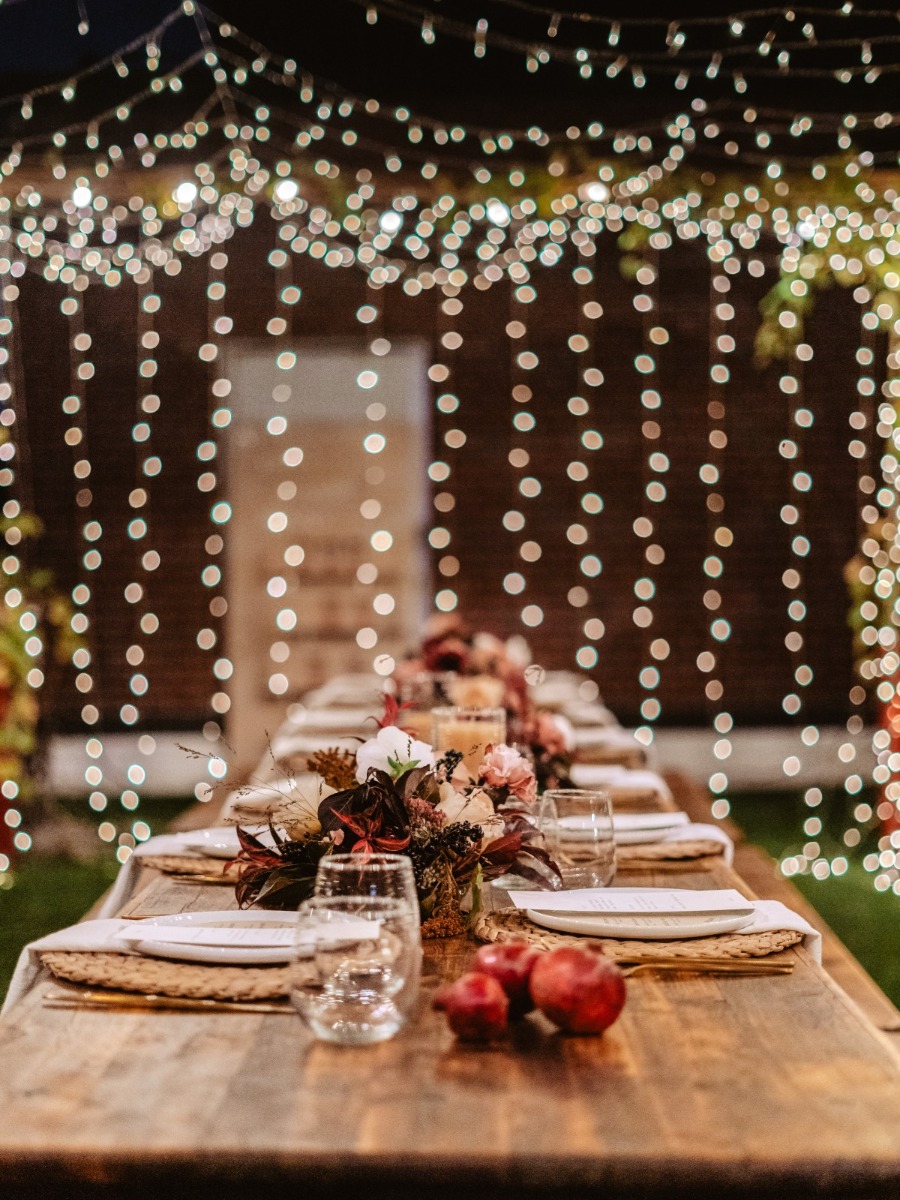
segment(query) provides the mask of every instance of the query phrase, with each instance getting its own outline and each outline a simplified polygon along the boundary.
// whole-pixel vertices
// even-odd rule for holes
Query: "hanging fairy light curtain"
[[[584,635],[573,664],[591,670],[604,629],[592,590],[602,570],[604,486],[592,456],[604,445],[595,396],[604,379],[594,333],[604,315],[593,262],[599,238],[613,234],[648,256],[638,280],[645,346],[634,365],[643,378],[644,508],[634,524],[645,562],[633,585],[642,631],[643,740],[664,714],[657,692],[670,646],[652,628],[656,575],[666,555],[656,526],[666,492],[665,399],[653,377],[669,331],[653,314],[665,249],[679,242],[705,244],[713,269],[708,458],[700,473],[708,511],[708,647],[697,659],[724,763],[733,722],[718,660],[732,629],[724,597],[730,531],[720,485],[731,334],[730,276],[764,250],[780,254],[781,280],[770,298],[757,343],[761,356],[793,358],[782,379],[801,380],[803,316],[813,291],[834,281],[861,290],[865,335],[898,333],[900,185],[895,130],[900,114],[873,102],[803,115],[764,101],[771,80],[827,80],[864,99],[900,69],[900,37],[893,14],[877,10],[760,9],[732,17],[590,19],[519,0],[490,0],[491,15],[471,24],[451,6],[435,11],[401,0],[349,0],[370,28],[382,20],[419,26],[426,48],[442,35],[471,44],[478,59],[496,51],[523,57],[528,73],[570,64],[586,86],[664,88],[676,109],[622,131],[593,119],[555,131],[539,127],[485,129],[366,97],[314,76],[192,0],[186,0],[153,29],[72,77],[0,101],[8,120],[0,147],[0,276],[9,282],[29,271],[66,288],[62,308],[71,330],[72,383],[64,402],[84,549],[71,629],[90,632],[94,575],[103,562],[104,531],[92,516],[91,465],[84,412],[93,362],[83,307],[88,288],[137,286],[142,389],[152,377],[158,340],[156,280],[179,275],[185,262],[207,255],[208,340],[197,351],[209,372],[209,422],[197,447],[197,487],[210,501],[202,579],[210,617],[195,636],[211,661],[210,705],[218,720],[227,712],[230,662],[222,650],[222,556],[230,511],[218,494],[217,435],[230,421],[230,386],[218,354],[229,331],[225,244],[261,216],[272,220],[274,311],[268,330],[277,351],[293,296],[292,263],[304,255],[333,270],[363,269],[374,295],[356,316],[371,337],[372,371],[391,346],[381,334],[382,288],[397,286],[409,297],[440,291],[439,356],[430,368],[444,453],[429,466],[437,512],[428,539],[440,555],[437,607],[452,610],[462,551],[452,535],[468,396],[457,380],[467,288],[509,287],[510,464],[518,495],[503,519],[519,560],[502,578],[527,631],[545,617],[526,589],[541,543],[526,535],[527,514],[539,508],[542,482],[532,473],[536,355],[528,330],[542,270],[570,270],[579,292],[579,313],[568,344],[581,379],[567,406],[580,445],[569,470],[584,515],[567,527],[569,542],[585,548],[567,603],[585,611]],[[130,533],[144,573],[157,569],[153,516],[155,391],[141,391],[132,435],[143,465],[131,497]],[[93,809],[106,809],[103,738],[90,730],[110,717],[95,690],[88,650],[74,650]],[[133,696],[117,717],[134,725],[152,681],[144,671],[145,643],[160,626],[137,572],[128,584],[138,629],[126,653]],[[893,701],[893,609],[865,601],[863,642],[877,651],[861,670],[887,705]],[[863,544],[879,601],[893,602],[898,583],[887,578],[897,521],[888,547],[870,536]],[[896,457],[882,458],[883,486],[864,487],[868,525],[896,506]],[[804,533],[796,532],[785,586],[799,614]],[[799,384],[790,394],[796,459],[810,410],[799,401]],[[896,885],[891,833],[875,865],[882,888]],[[894,811],[891,753],[877,741],[886,804]],[[145,765],[136,761],[120,803],[136,808]],[[788,647],[798,690],[805,681],[800,629]],[[725,816],[728,773],[716,768],[710,782]],[[383,415],[375,394],[366,412],[376,444]],[[375,474],[360,516],[370,521],[378,503]],[[273,690],[277,693],[282,639],[273,632]],[[510,32],[520,17],[545,30],[541,37]],[[792,469],[798,518],[802,515],[803,470]],[[359,647],[376,648],[378,607]],[[893,439],[894,420],[884,411],[877,433]],[[3,395],[3,424],[14,432],[10,396]],[[791,690],[784,703],[798,715],[802,693]],[[890,381],[883,406],[892,413],[897,383]],[[359,565],[358,580],[375,584],[369,563]],[[299,565],[302,547],[285,550],[287,565]],[[861,406],[854,429],[872,427]],[[4,465],[0,485],[13,486],[12,470]]]

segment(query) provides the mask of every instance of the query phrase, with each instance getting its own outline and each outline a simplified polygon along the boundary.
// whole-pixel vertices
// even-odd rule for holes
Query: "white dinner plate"
[[[643,844],[659,841],[662,836],[685,825],[683,813],[673,814],[648,814],[645,822],[636,816],[629,820],[630,813],[620,817],[614,814],[612,822],[615,842],[622,845]],[[590,817],[586,816],[564,817],[559,820],[559,831],[562,842],[590,842],[596,838],[595,828],[602,832],[604,823],[600,820],[595,826]]]
[[[636,915],[618,914],[551,912],[529,909],[526,914],[530,920],[543,927],[564,932],[599,937],[610,937],[643,940],[678,940],[723,934],[739,930],[753,921],[755,913],[736,912]]]
[[[255,965],[285,963],[297,956],[298,951],[294,946],[250,947],[205,946],[165,941],[165,928],[192,926],[234,926],[244,924],[290,927],[296,925],[297,913],[255,910],[251,913],[235,911],[194,912],[149,918],[134,922],[134,930],[128,930],[129,934],[146,929],[147,937],[137,941],[129,937],[128,945],[143,955],[186,961],[224,965]]]
[[[226,859],[234,859],[241,849],[236,831],[231,827],[220,827],[193,831],[188,835],[183,836],[182,841],[185,849],[191,853],[207,857]]]

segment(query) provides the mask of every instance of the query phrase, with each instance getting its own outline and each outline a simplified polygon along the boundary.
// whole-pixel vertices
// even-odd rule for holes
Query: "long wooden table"
[[[900,1061],[887,1040],[802,949],[788,952],[796,962],[792,977],[739,978],[636,976],[621,1020],[601,1038],[563,1038],[537,1017],[523,1022],[507,1045],[485,1048],[458,1045],[428,1003],[435,984],[462,971],[473,949],[465,938],[427,943],[424,987],[416,1023],[390,1043],[368,1048],[341,1048],[314,1042],[293,1015],[70,1012],[42,1007],[43,987],[34,989],[0,1024],[0,1195],[217,1197],[298,1195],[307,1200],[338,1196],[382,1200],[410,1197],[612,1197],[788,1196],[892,1198],[900,1195]],[[191,911],[229,906],[231,890],[154,878],[130,912]],[[710,871],[628,873],[618,882],[699,887],[744,886],[732,870],[721,865]]]

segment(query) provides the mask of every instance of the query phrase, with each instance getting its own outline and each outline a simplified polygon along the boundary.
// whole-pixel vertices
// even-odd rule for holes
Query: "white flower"
[[[396,778],[415,766],[435,766],[434,751],[429,744],[416,740],[397,726],[386,726],[379,731],[376,737],[364,743],[356,753],[357,766],[356,777],[359,782],[364,782],[370,768],[380,769]]]
[[[449,783],[443,783],[440,788],[440,799],[435,808],[445,814],[447,824],[451,825],[460,822],[468,822],[481,828],[483,837],[482,846],[502,835],[505,823],[502,817],[495,812],[491,799],[483,789],[475,789],[467,794],[461,793]]]

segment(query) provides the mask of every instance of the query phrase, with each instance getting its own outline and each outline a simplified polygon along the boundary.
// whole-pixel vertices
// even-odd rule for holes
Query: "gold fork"
[[[757,976],[766,975],[790,975],[793,971],[793,963],[789,961],[766,962],[754,960],[699,959],[662,959],[646,960],[634,963],[619,963],[625,975],[630,976],[639,972],[656,970],[662,972],[704,974]]]

